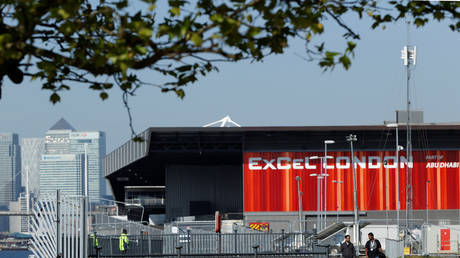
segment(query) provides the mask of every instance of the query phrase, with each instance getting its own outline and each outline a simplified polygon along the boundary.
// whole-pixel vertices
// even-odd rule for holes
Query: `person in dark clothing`
[[[355,258],[356,256],[356,254],[354,246],[351,242],[350,239],[350,235],[346,235],[345,237],[345,241],[341,244],[340,250],[343,258]]]
[[[366,257],[369,258],[385,257],[385,256],[381,247],[379,240],[375,239],[373,234],[371,231],[368,235],[369,240],[367,242],[365,246]]]

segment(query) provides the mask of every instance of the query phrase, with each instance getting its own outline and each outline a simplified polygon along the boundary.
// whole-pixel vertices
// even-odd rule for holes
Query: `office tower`
[[[62,118],[48,130],[45,137],[45,154],[69,154],[70,147],[70,143],[69,136],[71,132],[76,130],[64,119]]]
[[[100,202],[100,197],[105,194],[105,186],[106,184],[102,174],[102,160],[106,153],[106,149],[105,132],[71,132],[70,135],[70,153],[75,154],[85,153],[85,144],[86,146],[88,162],[88,185],[90,202]]]
[[[78,132],[65,120],[61,118],[47,133],[45,139],[44,155],[42,155],[40,167],[40,194],[45,193],[55,193],[57,189],[61,189],[63,194],[74,193],[82,194],[82,186],[84,178],[85,156],[85,145],[87,156],[88,188],[90,202],[100,202],[101,195],[105,194],[105,180],[102,175],[102,159],[105,155],[106,151],[105,132]]]
[[[44,154],[41,159],[40,166],[40,198],[44,198],[48,195],[56,195],[56,190],[60,189],[63,195],[82,195],[82,188],[84,168],[84,154]]]
[[[28,174],[28,181],[29,191],[31,195],[35,196],[39,196],[40,174],[40,162],[41,156],[44,152],[44,146],[45,138],[21,138],[21,158],[22,176],[21,180],[24,188],[26,187],[26,174]]]
[[[9,222],[9,231],[11,232],[15,232],[28,233],[29,231],[29,217],[27,216],[11,216]],[[25,213],[28,211],[27,208],[27,199],[25,195],[26,194],[21,194],[18,199],[17,201],[11,202],[9,204],[9,211],[14,212],[18,212]]]
[[[8,206],[10,201],[16,201],[21,182],[21,174],[20,176],[21,166],[20,148],[19,144],[18,135],[13,133],[0,133],[0,201],[0,206]]]

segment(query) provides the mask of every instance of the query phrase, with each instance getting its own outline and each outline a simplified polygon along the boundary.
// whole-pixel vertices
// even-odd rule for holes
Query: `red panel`
[[[324,156],[324,152],[245,152],[244,157],[244,212],[282,211],[298,211],[298,200],[296,176],[300,177],[300,188],[303,193],[303,211],[317,211],[317,178],[309,175],[321,173],[321,168],[319,160],[310,160],[314,156]],[[428,201],[429,209],[460,209],[460,182],[459,163],[460,151],[413,151],[414,160],[412,169],[413,199],[413,209],[426,209],[426,190],[428,184]],[[396,167],[394,151],[371,151],[367,152],[355,152],[355,163],[357,176],[358,204],[360,210],[375,210],[396,209]],[[339,210],[353,210],[353,181],[350,152],[329,152],[328,156],[334,157],[328,160],[327,195],[327,210],[335,212],[338,202]],[[400,152],[399,187],[399,193],[401,209],[405,209],[406,196],[406,171],[405,152]],[[337,200],[337,186],[332,180],[344,181],[338,186],[339,197]]]
[[[451,238],[450,237],[450,229],[440,229],[440,250],[447,251],[451,250],[450,243]]]

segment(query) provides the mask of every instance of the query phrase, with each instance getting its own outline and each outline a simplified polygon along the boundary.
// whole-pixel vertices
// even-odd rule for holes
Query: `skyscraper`
[[[70,146],[69,134],[76,130],[64,119],[62,118],[48,130],[45,137],[45,154],[69,154]]]
[[[105,132],[72,132],[69,137],[70,141],[70,153],[75,154],[85,153],[85,146],[86,144],[88,163],[88,185],[90,202],[98,202],[101,200],[98,198],[105,194],[105,180],[102,174],[102,160],[106,153],[106,149]]]
[[[40,175],[40,162],[41,156],[44,152],[44,138],[21,138],[21,152],[22,182],[23,187],[26,187],[26,175],[28,172],[29,190],[30,194],[32,194],[37,197],[39,195]]]
[[[27,216],[11,216],[9,220],[9,232],[15,232],[28,233],[29,231],[29,217]],[[21,212],[25,213],[28,211],[27,208],[27,199],[25,195],[26,194],[20,194],[20,195],[17,201],[11,202],[10,202],[9,206],[9,210],[15,212]]]
[[[105,181],[102,176],[102,160],[106,152],[105,132],[76,132],[74,128],[65,120],[61,118],[47,133],[45,139],[44,153],[41,157],[40,168],[40,195],[43,193],[50,193],[55,194],[57,189],[61,189],[63,194],[82,194],[82,186],[84,178],[85,156],[85,145],[87,152],[88,190],[90,202],[99,202],[101,195],[105,194]]]
[[[16,201],[21,182],[21,177],[20,173],[21,169],[21,162],[20,149],[18,135],[13,133],[0,133],[0,201],[0,206],[4,206],[9,205],[9,201]]]
[[[40,166],[40,197],[43,198],[45,194],[55,195],[57,188],[61,190],[62,194],[67,195],[82,195],[82,187],[84,163],[84,158],[83,154],[44,154],[41,159]]]

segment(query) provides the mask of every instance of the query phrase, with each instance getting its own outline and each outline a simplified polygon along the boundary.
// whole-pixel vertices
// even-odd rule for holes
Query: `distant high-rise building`
[[[106,149],[105,132],[71,132],[70,135],[70,153],[75,154],[85,153],[85,144],[87,149],[88,169],[88,185],[90,202],[99,202],[102,195],[105,195],[105,181],[103,177],[102,170],[102,160],[106,153]]]
[[[45,138],[21,138],[21,158],[22,176],[21,180],[24,188],[26,185],[26,173],[28,173],[28,181],[29,191],[31,195],[37,196],[39,195],[40,175],[40,162],[41,156],[44,152],[44,146]]]
[[[20,173],[21,169],[21,159],[19,142],[18,135],[13,133],[0,133],[0,201],[0,205],[9,205],[9,201],[15,201],[17,198],[21,183],[21,177]]]
[[[15,232],[28,233],[29,231],[29,220],[28,216],[11,216],[10,220],[9,221],[9,231],[11,232]],[[19,198],[18,197],[18,201],[10,202],[9,207],[9,211],[26,213],[27,211],[27,200],[25,194],[21,194]]]
[[[105,132],[76,132],[74,128],[65,120],[61,119],[46,133],[44,152],[42,156],[40,166],[40,195],[43,193],[55,193],[57,189],[61,189],[63,194],[72,193],[82,194],[82,185],[84,178],[85,157],[84,156],[86,145],[87,157],[88,185],[90,202],[99,202],[101,195],[105,195],[105,181],[102,175],[102,160],[106,153]]]
[[[40,166],[40,196],[41,198],[48,194],[52,195],[56,195],[56,190],[60,189],[63,195],[82,195],[82,188],[84,168],[84,158],[83,154],[44,154],[41,159]]]
[[[69,136],[71,132],[76,131],[65,119],[61,118],[58,122],[51,127],[46,134],[45,139],[45,154],[69,154],[70,146],[70,141]]]

